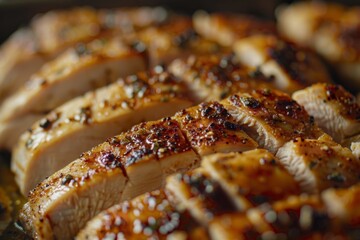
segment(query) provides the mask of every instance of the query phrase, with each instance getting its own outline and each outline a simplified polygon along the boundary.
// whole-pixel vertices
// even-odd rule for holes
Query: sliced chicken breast
[[[171,18],[175,17],[174,14],[161,7],[137,7],[133,8],[118,8],[102,9],[98,10],[98,16],[100,20],[101,27],[107,30],[114,31],[118,34],[132,34],[147,27],[156,25],[163,24]]]
[[[16,179],[21,191],[25,195],[41,181],[65,166],[75,159],[83,152],[113,136],[129,129],[134,125],[144,121],[155,120],[172,115],[179,110],[191,106],[193,103],[188,96],[186,87],[166,71],[157,72],[153,70],[149,72],[144,72],[121,79],[110,85],[96,90],[74,99],[55,109],[44,118],[34,123],[31,129],[22,135],[12,154],[12,169],[15,173]]]
[[[346,138],[352,138],[356,135],[360,135],[360,105],[356,102],[356,98],[339,85],[320,84],[316,84],[312,86],[294,93],[293,98],[301,105],[305,108],[308,113],[314,117],[315,121],[318,125],[321,128],[335,140],[340,143],[348,142]],[[351,142],[348,144],[344,144],[350,146]]]
[[[298,2],[287,6],[283,5],[278,8],[276,12],[276,16],[278,21],[278,29],[283,35],[289,39],[302,45],[311,46],[313,42],[313,37],[316,32],[318,28],[330,21],[336,21],[340,19],[344,11],[344,7],[340,5],[329,3],[324,4],[320,2]]]
[[[344,148],[340,145],[332,141],[332,139],[326,134],[318,139],[307,139],[297,138],[287,143],[281,148],[279,150],[276,155],[282,163],[300,184],[303,191],[310,193],[318,193],[328,188],[334,187],[339,188],[346,188],[358,182],[360,177],[359,172],[360,167],[359,163],[348,148]]]
[[[145,69],[145,61],[142,55],[132,50],[117,38],[109,38],[111,39],[96,40],[87,45],[81,44],[63,54],[56,59],[43,66],[41,70],[30,79],[25,86],[20,89],[3,103],[0,110],[0,148],[11,149],[16,142],[21,133],[22,133],[31,126],[31,122],[39,119],[46,113],[65,102],[88,91],[105,85],[114,81],[119,77],[126,76]]]
[[[360,225],[360,212],[357,206],[359,202],[360,198],[360,188],[359,183],[347,189],[329,189],[325,191],[321,194],[322,199],[326,207],[329,214],[332,218],[336,219],[346,225],[355,227]]]
[[[305,237],[311,236],[313,232],[319,232],[323,230],[322,228],[327,227],[327,218],[321,218],[322,208],[320,201],[315,197],[309,197],[305,196],[297,197],[294,196],[282,201],[276,202],[272,205],[267,204],[250,210],[245,214],[243,213],[233,213],[218,217],[210,224],[209,228],[212,239],[302,239]]]
[[[197,106],[180,111],[175,115],[174,119],[179,122],[184,133],[194,150],[201,156],[205,156],[217,152],[240,152],[256,148],[259,145],[242,130],[242,126],[238,124],[221,103],[215,102],[204,102]]]
[[[224,191],[220,184],[218,182],[211,178],[209,174],[201,168],[182,174],[177,174],[172,176],[167,179],[166,190],[170,191],[180,206],[188,210],[196,220],[205,226],[216,216],[217,216],[236,211],[236,207],[229,196]]]
[[[283,198],[287,196],[300,194],[300,187],[291,176],[281,165],[274,155],[263,149],[257,149],[240,153],[234,153],[224,154],[220,153],[211,155],[202,159],[202,166],[210,175],[213,179],[219,182],[222,187],[236,205],[239,210],[244,211],[251,207],[266,202],[272,202]]]
[[[281,90],[290,93],[303,88],[317,82],[331,82],[331,78],[324,65],[314,53],[299,47],[289,42],[283,41],[279,37],[262,35],[255,35],[250,37],[238,40],[234,45],[234,50],[240,62],[245,65],[258,68],[268,77],[273,77],[275,86]]]
[[[196,153],[203,143],[211,142],[212,138],[203,142],[192,141],[188,143],[186,129],[182,129],[182,125],[174,117],[155,122],[143,123],[134,127],[129,131],[110,139],[106,142],[96,147],[82,157],[51,176],[38,185],[29,195],[29,201],[24,208],[22,219],[32,236],[49,236],[53,237],[61,236],[65,239],[72,238],[83,225],[88,220],[100,211],[108,208],[107,204],[115,204],[135,197],[145,192],[160,188],[164,183],[165,177],[176,172],[182,172],[199,166],[200,156]],[[239,130],[233,131],[245,141],[240,141],[236,147],[240,151],[258,146],[252,140]],[[72,175],[73,170],[75,175],[74,179],[81,184],[73,184],[64,191],[60,191],[62,178],[68,174]],[[219,138],[218,144],[222,144],[224,148],[217,148],[210,144],[208,151],[203,145],[204,153],[210,153],[214,151],[229,151],[226,142]],[[214,105],[206,115],[205,122],[216,124],[219,120],[211,117],[216,113]],[[71,221],[75,224],[65,229],[56,226],[64,226],[66,221]],[[230,119],[228,115],[223,116],[219,113],[220,123]],[[45,215],[49,220],[44,228],[40,221]],[[121,179],[121,183],[107,183],[115,179]],[[101,190],[101,184],[107,184],[107,188]],[[75,221],[80,213],[82,221]],[[105,199],[106,205],[100,200],[94,200],[98,198]],[[118,186],[117,190],[111,188],[114,184]],[[114,173],[113,168],[122,168]],[[92,208],[91,212],[87,212],[86,208]],[[87,215],[81,216],[85,210]],[[206,104],[198,108],[203,109]],[[110,197],[117,193],[115,198]],[[91,202],[87,198],[92,198]],[[89,175],[89,178],[83,177]],[[197,146],[194,144],[202,144]]]
[[[317,138],[323,133],[314,123],[313,118],[308,115],[304,109],[286,94],[275,90],[264,89],[262,90],[254,90],[248,93],[241,93],[233,95],[221,102],[224,106],[235,119],[239,123],[244,125],[244,131],[248,133],[250,137],[256,140],[260,146],[274,153],[284,144],[290,140],[299,137],[313,139]]]
[[[221,13],[209,14],[203,11],[199,11],[194,14],[193,19],[194,28],[198,33],[206,38],[213,40],[224,46],[231,47],[234,42],[239,39],[256,34],[267,34],[271,35],[276,34],[276,28],[273,23],[260,20],[250,16],[242,15],[223,14]]]
[[[0,103],[8,96],[12,94],[16,90],[35,72],[44,64],[47,59],[45,55],[40,53],[38,49],[38,44],[33,32],[30,28],[24,28],[18,30],[13,34],[10,37],[6,42],[1,45],[0,50]]]
[[[193,28],[191,19],[184,16],[177,16],[170,19],[164,23],[157,26],[150,27],[138,32],[132,40],[134,46],[139,49],[145,48],[148,52],[151,66],[155,66],[161,64],[167,64],[176,58],[185,58],[192,54],[201,55],[206,55],[210,53],[219,53],[222,49],[217,43],[204,39],[197,35]]]
[[[360,26],[360,8],[356,7],[347,8],[344,6],[336,4],[321,2],[302,2],[280,8],[277,15],[279,29],[285,36],[298,43],[306,45],[312,48],[329,61],[341,76],[343,83],[355,90],[359,91],[360,75],[360,70],[359,66],[360,60],[359,42],[360,38],[359,32]]]
[[[101,211],[121,201],[130,199],[148,191],[155,190],[162,186],[165,177],[176,171],[184,171],[190,169],[199,164],[199,157],[191,148],[181,131],[178,123],[173,120],[167,118],[160,121],[145,123],[135,126],[132,130],[115,137],[85,153],[83,157],[73,162],[38,185],[29,195],[29,202],[25,205],[22,220],[31,235],[40,239],[56,238],[60,236],[64,239],[71,239],[84,225],[87,221]],[[69,225],[68,221],[74,223]]]
[[[88,7],[80,7],[67,10],[59,10],[51,11],[37,17],[32,21],[31,26],[35,33],[40,48],[42,52],[52,55],[55,55],[77,42],[88,41],[98,36],[101,30],[98,16],[95,9]]]
[[[298,185],[284,168],[276,162],[275,158],[272,154],[265,150],[259,149],[236,154],[235,153],[225,154],[215,154],[204,158],[202,162],[203,167],[183,174],[179,174],[172,176],[167,179],[166,189],[172,193],[177,200],[178,205],[182,206],[188,210],[196,219],[204,225],[207,225],[214,217],[233,212],[240,211],[245,211],[252,207],[265,202],[269,202],[280,199],[286,196],[300,193],[300,189]],[[274,186],[269,189],[269,185]]]
[[[192,55],[185,60],[181,59],[177,59],[172,62],[169,67],[169,71],[184,81],[190,90],[196,96],[198,96],[198,101],[207,101],[220,100],[238,92],[247,92],[257,88],[274,88],[275,86],[271,79],[267,78],[255,68],[244,67],[246,66],[239,64],[237,60],[233,54],[228,54],[214,55],[212,54],[208,56],[196,56]]]
[[[108,238],[145,239],[200,239],[207,239],[206,231],[193,220],[189,214],[185,212],[177,211],[168,199],[166,194],[162,191],[157,190],[140,196],[131,201],[127,201],[113,207],[101,213],[87,223],[86,227],[77,235],[76,239],[104,239]]]

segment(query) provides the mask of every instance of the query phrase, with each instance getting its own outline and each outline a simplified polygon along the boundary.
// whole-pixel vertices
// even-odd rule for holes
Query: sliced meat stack
[[[101,88],[74,99],[55,109],[44,118],[33,124],[32,128],[23,134],[12,154],[12,168],[16,175],[16,179],[24,196],[40,182],[75,159],[83,152],[113,136],[129,129],[134,125],[144,121],[154,120],[174,114],[178,110],[188,107],[193,104],[185,86],[171,75],[162,69],[156,68],[149,72],[144,72],[121,79],[107,87]],[[74,139],[83,139],[78,142]]]
[[[203,159],[201,168],[182,174],[176,174],[168,178],[165,191],[149,193],[115,206],[101,213],[87,223],[86,227],[78,234],[77,239],[95,239],[106,236],[121,236],[132,239],[141,239],[151,236],[158,239],[166,239],[170,237],[192,239],[199,236],[203,239],[252,239],[263,238],[280,239],[329,238],[354,236],[360,223],[359,218],[359,212],[350,210],[357,205],[360,189],[358,184],[346,189],[329,188],[320,195],[311,195],[301,194],[300,186],[285,169],[277,158],[268,151],[260,149],[240,153],[218,154],[211,155]],[[184,229],[180,223],[190,214],[188,229]],[[176,216],[178,220],[166,228],[169,221],[169,211],[172,216]],[[158,224],[149,229],[150,222]],[[194,235],[195,230],[199,235]],[[328,187],[336,187],[335,184]],[[161,208],[159,203],[164,204]],[[358,169],[357,165],[352,166]]]
[[[88,91],[105,85],[115,81],[117,78],[126,76],[145,69],[146,65],[145,60],[142,55],[132,49],[117,38],[112,38],[108,39],[98,39],[86,45],[80,44],[64,53],[54,60],[43,66],[39,72],[32,76],[30,80],[13,95],[6,100],[2,105],[0,111],[0,148],[11,149],[17,141],[19,136],[30,127],[32,123],[41,118],[49,111],[67,101]]]
[[[360,225],[360,212],[356,207],[360,194],[360,140],[360,107],[354,96],[338,85],[334,85],[321,59],[308,49],[295,43],[312,47],[341,69],[357,78],[358,60],[357,32],[359,11],[329,4],[298,3],[279,10],[279,26],[286,39],[278,33],[273,23],[242,15],[196,12],[192,18],[171,13],[161,8],[96,9],[82,8],[49,12],[34,19],[31,26],[16,33],[0,49],[0,144],[1,149],[13,150],[11,167],[21,191],[28,199],[20,214],[19,223],[30,236],[37,239],[106,239],[330,239],[357,236]],[[308,24],[294,31],[292,25],[299,22]],[[330,46],[325,52],[324,43]]]
[[[220,102],[203,103],[196,107],[181,111],[172,118],[168,118],[155,122],[143,123],[134,127],[130,130],[99,145],[81,157],[39,184],[29,195],[29,202],[25,205],[23,221],[33,236],[40,238],[49,238],[59,236],[70,238],[92,217],[100,211],[123,200],[130,199],[147,191],[161,187],[166,177],[174,172],[183,172],[198,166],[202,157],[215,152],[243,151],[255,148],[258,146],[242,129],[246,130],[256,136],[257,131],[263,135],[276,133],[276,139],[281,136],[279,144],[264,144],[274,152],[287,141],[297,137],[308,139],[317,138],[318,134],[322,133],[313,123],[305,110],[284,93],[267,89],[265,90],[255,90],[249,93],[240,93]],[[255,126],[239,117],[240,112],[248,118],[259,118],[265,127]],[[273,115],[282,118],[292,118],[289,124],[283,119],[267,119]],[[275,102],[280,102],[281,106],[274,108]],[[286,111],[290,111],[292,115],[286,115]],[[74,222],[67,226],[65,222]],[[92,209],[91,213],[86,209]]]

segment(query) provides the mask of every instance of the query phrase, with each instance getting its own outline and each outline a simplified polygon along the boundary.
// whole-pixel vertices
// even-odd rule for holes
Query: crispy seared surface
[[[177,59],[169,66],[169,71],[171,72],[184,81],[192,92],[197,96],[199,101],[212,100],[220,100],[238,92],[247,92],[257,88],[274,88],[275,86],[273,82],[270,78],[266,78],[258,69],[251,67],[247,67],[239,63],[234,55],[230,54],[215,55],[211,54],[210,56],[191,56],[185,60]]]
[[[174,117],[180,124],[186,136],[193,148],[197,151],[199,155],[204,156],[218,151],[225,152],[242,151],[252,149],[257,147],[257,143],[246,134],[242,129],[241,124],[238,124],[221,103],[215,102],[209,102],[207,103],[203,103],[198,106],[180,111]]]

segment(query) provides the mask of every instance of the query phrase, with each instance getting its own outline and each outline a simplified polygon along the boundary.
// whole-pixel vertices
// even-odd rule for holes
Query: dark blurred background
[[[187,14],[192,14],[195,10],[202,9],[206,10],[210,12],[219,11],[233,12],[254,14],[262,17],[272,19],[274,15],[274,10],[279,4],[293,2],[289,0],[205,0],[122,0],[0,0],[0,43],[6,39],[10,34],[18,28],[27,24],[32,17],[38,13],[46,12],[52,9],[63,8],[68,8],[74,6],[93,6],[99,8],[103,8],[129,6],[161,6]],[[337,2],[350,5],[356,4],[360,5],[360,0],[338,0]]]

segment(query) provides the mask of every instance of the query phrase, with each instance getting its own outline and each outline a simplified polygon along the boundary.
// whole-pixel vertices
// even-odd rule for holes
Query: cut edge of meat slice
[[[305,108],[308,113],[314,117],[316,123],[337,142],[342,143],[348,138],[360,133],[360,106],[356,101],[355,97],[348,92],[341,86],[322,83],[318,83],[299,91],[295,92],[292,97],[301,105]]]
[[[277,37],[269,35],[256,35],[242,39],[236,41],[233,48],[240,62],[247,66],[256,67],[268,77],[272,77],[277,88],[288,93],[291,93],[302,88],[310,85],[316,82],[331,82],[331,78],[324,65],[316,55],[309,51]]]
[[[318,193],[330,187],[346,188],[358,182],[359,177],[357,173],[360,166],[358,162],[352,154],[350,150],[334,142],[329,135],[325,134],[318,139],[305,139],[297,138],[287,143],[282,147],[279,150],[276,155],[280,161],[300,185],[303,191],[309,193]]]
[[[247,134],[258,142],[259,146],[264,148],[275,154],[279,148],[288,141],[297,137],[310,138],[308,139],[317,138],[324,133],[314,124],[313,120],[302,107],[293,100],[286,94],[277,90],[263,89],[259,89],[246,93],[241,93],[233,95],[221,102],[238,123],[242,125],[244,130]]]

